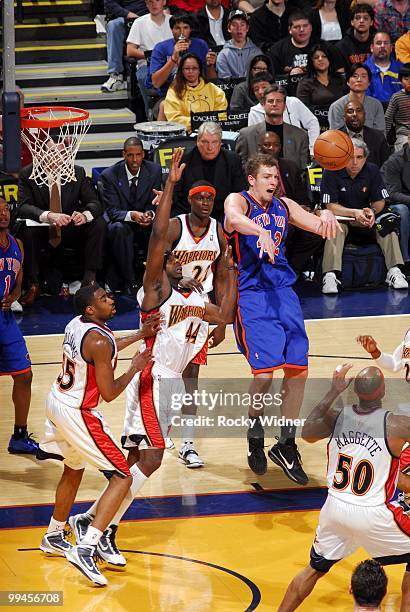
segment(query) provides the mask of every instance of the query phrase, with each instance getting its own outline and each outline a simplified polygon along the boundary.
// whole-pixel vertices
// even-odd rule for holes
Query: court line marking
[[[235,571],[220,565],[196,559],[163,553],[159,553],[146,551],[123,549],[122,552],[127,553],[153,556],[179,560],[206,566],[226,573],[238,579],[248,587],[252,595],[252,600],[244,612],[251,612],[257,608],[261,601],[261,592],[257,585],[251,580],[245,576]],[[19,548],[17,552],[25,552],[40,551],[40,548]]]

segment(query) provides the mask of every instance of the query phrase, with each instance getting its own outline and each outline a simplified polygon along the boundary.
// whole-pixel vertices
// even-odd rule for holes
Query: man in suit
[[[261,137],[258,148],[261,153],[269,154],[277,160],[279,168],[280,180],[276,197],[288,197],[296,202],[309,212],[313,212],[313,205],[309,198],[309,189],[307,184],[306,177],[296,163],[291,159],[280,157],[282,146],[279,136],[273,132],[265,132]],[[304,230],[291,224],[288,229],[288,234],[286,240],[286,256],[289,263],[297,274],[301,274],[306,269],[313,255],[321,251],[323,247],[324,239],[320,236]]]
[[[197,146],[183,156],[183,160],[187,165],[181,180],[175,186],[172,212],[173,216],[190,212],[190,205],[188,201],[188,192],[194,182],[203,179],[216,186],[216,194],[212,216],[222,223],[224,211],[224,202],[229,193],[242,191],[247,188],[246,178],[238,155],[234,152],[222,148],[222,131],[220,126],[213,122],[204,122],[198,130]]]
[[[162,170],[158,164],[145,160],[143,145],[140,139],[131,136],[124,142],[123,151],[123,159],[102,172],[100,185],[106,211],[105,215],[108,225],[108,239],[111,246],[111,251],[127,290],[133,295],[137,291],[134,259],[134,243],[138,244],[138,249],[146,254],[151,227],[155,214],[152,202],[155,196],[155,190],[161,190]],[[109,283],[112,288],[113,280],[110,276]]]
[[[21,231],[25,254],[25,271],[27,291],[20,302],[30,306],[39,295],[39,257],[41,250],[45,248],[58,269],[58,260],[62,253],[62,247],[67,246],[73,247],[84,246],[84,272],[82,284],[87,285],[95,280],[97,271],[103,269],[103,256],[106,228],[103,216],[103,209],[91,180],[87,177],[83,168],[75,165],[75,180],[64,184],[58,183],[38,185],[30,178],[33,166],[29,165],[22,169],[19,179],[18,217],[42,223],[48,223],[50,227],[36,227],[24,225]]]
[[[260,139],[267,131],[275,132],[279,137],[282,144],[282,149],[279,156],[294,160],[302,170],[306,168],[309,160],[309,145],[307,133],[302,129],[286,123],[284,123],[283,117],[286,106],[286,90],[275,84],[265,90],[263,98],[261,103],[264,109],[266,117],[264,122],[241,129],[236,144],[236,151],[242,159],[243,165],[250,156],[257,152]]]
[[[340,130],[348,134],[350,138],[362,139],[366,144],[370,152],[368,159],[369,162],[374,163],[380,168],[388,158],[390,154],[389,146],[383,132],[365,125],[366,115],[363,104],[356,101],[349,101],[344,107],[344,120],[345,124]]]

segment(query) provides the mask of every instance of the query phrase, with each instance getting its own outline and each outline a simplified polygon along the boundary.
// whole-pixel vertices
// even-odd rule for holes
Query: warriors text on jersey
[[[246,215],[251,221],[268,230],[275,245],[275,261],[271,263],[266,253],[259,257],[260,248],[258,236],[252,235],[246,235],[236,232],[228,233],[227,236],[232,247],[234,256],[238,266],[238,290],[254,290],[271,291],[277,288],[290,286],[294,284],[296,277],[295,273],[288,263],[284,253],[284,244],[287,233],[289,213],[286,204],[274,197],[268,207],[264,209],[248,192],[244,191],[240,193],[246,201],[247,205]]]
[[[90,331],[97,332],[108,338],[112,345],[112,364],[115,368],[118,353],[114,336],[111,330],[106,326],[101,326],[89,320],[82,316],[78,316],[71,321],[65,329],[65,334],[63,344],[63,359],[62,368],[57,379],[53,384],[50,394],[61,403],[74,408],[89,409],[96,408],[101,399],[96,380],[94,365],[86,361],[82,353],[82,349],[85,337]]]
[[[8,244],[5,249],[0,246],[0,300],[11,292],[14,286],[21,267],[22,259],[22,254],[17,242],[14,237],[8,234]]]
[[[327,478],[330,495],[352,504],[364,506],[376,506],[388,502],[394,494],[398,475],[399,460],[390,453],[385,436],[387,419],[390,413],[382,409],[378,409],[371,413],[363,414],[358,412],[357,406],[349,406],[344,408],[338,417],[335,426],[333,435],[329,442],[328,449],[328,469]]]
[[[152,349],[152,355],[156,364],[175,373],[181,373],[189,363],[203,347],[207,339],[207,331],[201,324],[205,314],[205,300],[196,292],[173,289],[165,302],[157,309],[164,321],[155,337],[145,340],[147,347]],[[143,289],[139,289],[138,296],[138,301],[141,305],[144,294]],[[141,315],[142,320],[146,315],[143,311]]]
[[[193,278],[202,284],[204,293],[208,293],[212,291],[213,287],[213,279],[215,263],[221,251],[218,233],[218,225],[216,219],[210,218],[207,228],[204,234],[199,237],[195,237],[192,232],[189,223],[189,215],[182,214],[178,216],[181,226],[181,231],[178,239],[173,246],[173,252],[178,259],[182,267],[184,277]]]

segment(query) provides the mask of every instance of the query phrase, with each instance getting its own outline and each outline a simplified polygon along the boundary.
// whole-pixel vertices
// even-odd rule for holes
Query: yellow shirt
[[[410,63],[410,31],[408,31],[399,38],[395,43],[395,51],[397,60],[403,63]]]
[[[185,125],[188,132],[191,132],[191,112],[208,112],[213,111],[226,110],[228,105],[224,92],[218,87],[212,83],[205,83],[201,77],[198,86],[194,87],[187,86],[182,98],[178,98],[172,86],[169,87],[164,103],[164,113],[168,121],[174,121]]]

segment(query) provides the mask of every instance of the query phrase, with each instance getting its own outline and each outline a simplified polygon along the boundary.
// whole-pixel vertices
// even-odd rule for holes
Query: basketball
[[[316,140],[314,144],[314,159],[324,168],[330,170],[339,170],[345,167],[353,155],[353,145],[349,136],[343,132],[336,130],[328,130],[320,135]]]

